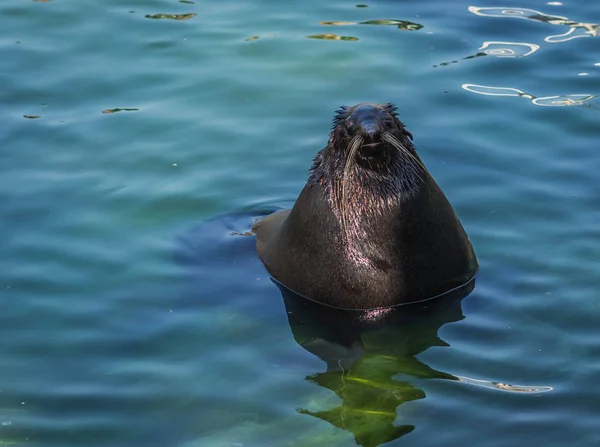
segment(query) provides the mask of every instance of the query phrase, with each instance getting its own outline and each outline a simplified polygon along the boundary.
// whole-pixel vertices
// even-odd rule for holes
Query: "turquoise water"
[[[340,446],[365,445],[590,446],[599,444],[600,308],[600,177],[598,85],[600,59],[594,23],[600,23],[600,3],[581,0],[556,5],[538,1],[491,3],[428,1],[322,2],[232,1],[3,0],[0,5],[0,134],[2,153],[0,192],[0,303],[0,445],[55,446]],[[474,293],[453,307],[412,318],[384,331],[366,333],[349,350],[355,361],[328,364],[306,348],[311,335],[288,318],[284,298],[255,256],[253,238],[231,235],[231,231],[245,232],[259,213],[292,205],[303,185],[313,156],[325,143],[334,109],[363,101],[396,103],[425,163],[456,209],[475,247],[481,267]]]

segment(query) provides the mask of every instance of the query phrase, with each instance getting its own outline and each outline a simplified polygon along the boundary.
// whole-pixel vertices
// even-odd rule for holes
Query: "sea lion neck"
[[[428,181],[429,174],[416,153],[411,141],[412,137],[395,115],[395,108],[389,105],[360,104],[352,108],[341,109],[334,119],[334,126],[329,136],[328,144],[315,157],[307,185],[314,186],[314,193],[320,195],[322,200],[326,202],[347,241],[353,240],[358,246],[363,245],[361,241],[373,231],[369,224],[370,219],[385,216],[390,220],[417,197]]]
[[[347,200],[362,204],[366,207],[382,202],[388,203],[405,201],[413,197],[429,175],[422,163],[416,156],[408,156],[391,147],[386,143],[380,143],[386,145],[385,153],[380,155],[380,159],[376,161],[365,157],[355,156],[353,160],[349,158],[348,150],[336,145],[334,138],[330,138],[329,144],[316,155],[309,173],[308,184],[320,185],[325,196],[333,200],[337,208],[348,206],[340,195],[345,190]],[[368,212],[369,208],[362,211]]]

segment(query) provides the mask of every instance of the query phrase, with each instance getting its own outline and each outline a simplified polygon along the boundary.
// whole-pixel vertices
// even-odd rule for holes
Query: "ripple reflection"
[[[540,49],[539,45],[527,43],[519,42],[486,41],[479,49],[481,50],[485,50],[484,53],[499,57],[525,57],[530,55]]]
[[[511,58],[527,57],[540,49],[539,45],[522,42],[487,41],[482,44],[479,50],[484,50],[472,55],[464,57],[460,60],[467,60],[485,56],[489,56]],[[445,66],[459,62],[458,60],[447,62],[443,62],[437,65],[433,67]]]
[[[416,356],[433,346],[450,346],[437,335],[444,324],[463,320],[461,300],[474,289],[474,281],[466,286],[437,300],[385,310],[374,315],[372,311],[346,311],[327,307],[300,297],[280,285],[293,337],[299,345],[326,363],[326,371],[312,374],[305,378],[308,382],[330,390],[335,394],[335,399],[310,402],[310,409],[298,408],[299,413],[320,419],[351,433],[359,446],[374,447],[395,440],[413,431],[416,427],[411,424],[395,425],[401,404],[428,397],[416,379],[433,379],[454,381],[504,391],[535,394],[550,391],[553,387],[511,385],[496,381],[472,379],[437,370],[420,361]]]
[[[553,25],[571,27],[568,31],[562,34],[548,36],[544,39],[546,42],[553,43],[565,42],[576,38],[585,37],[596,37],[599,25],[594,23],[587,23],[574,21],[566,17],[549,15],[543,13],[535,10],[520,8],[490,7],[483,7],[469,6],[468,9],[473,14],[486,17],[515,18],[523,19],[541,22]]]
[[[491,96],[509,96],[522,97],[530,100],[534,105],[541,106],[574,106],[583,105],[589,101],[596,97],[596,95],[586,94],[573,94],[552,96],[538,97],[515,88],[509,87],[499,87],[471,84],[463,84],[462,88],[470,92],[482,95]]]

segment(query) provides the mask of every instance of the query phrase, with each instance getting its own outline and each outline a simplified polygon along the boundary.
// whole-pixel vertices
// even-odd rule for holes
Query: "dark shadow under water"
[[[474,281],[444,296],[431,300],[393,308],[362,311],[348,311],[328,307],[299,296],[279,284],[263,284],[262,292],[258,293],[250,286],[257,275],[269,278],[255,251],[255,237],[247,234],[256,216],[267,213],[249,213],[221,216],[203,223],[180,239],[176,256],[177,262],[187,269],[188,284],[183,305],[199,308],[209,308],[217,302],[221,305],[242,306],[255,315],[267,312],[276,329],[282,332],[282,307],[273,304],[273,295],[264,291],[280,289],[292,336],[301,347],[325,362],[324,371],[316,371],[304,378],[311,383],[330,390],[342,400],[330,405],[326,402],[318,402],[319,411],[306,409],[308,403],[298,402],[296,411],[300,414],[320,419],[350,433],[360,446],[373,447],[389,442],[413,431],[416,426],[409,424],[395,425],[401,404],[427,397],[425,391],[416,386],[413,379],[432,379],[461,380],[455,376],[432,368],[415,357],[433,346],[450,346],[438,336],[439,329],[445,324],[463,319],[461,300],[474,289]]]
[[[326,371],[315,373],[305,378],[310,382],[332,391],[342,399],[341,405],[322,411],[299,409],[299,413],[316,417],[351,433],[358,444],[367,447],[374,447],[398,438],[414,430],[414,425],[393,425],[397,418],[398,407],[404,403],[427,397],[425,391],[416,387],[410,378],[460,380],[454,376],[432,368],[415,357],[432,346],[450,346],[437,336],[440,327],[447,323],[464,319],[460,301],[474,289],[474,280],[463,287],[436,299],[392,308],[363,311],[347,311],[324,306],[294,294],[284,287],[280,287],[286,307],[290,327],[297,343],[326,363]]]

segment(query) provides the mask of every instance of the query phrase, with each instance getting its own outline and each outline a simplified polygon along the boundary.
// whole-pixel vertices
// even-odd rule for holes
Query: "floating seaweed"
[[[110,114],[117,113],[123,111],[139,111],[139,109],[135,108],[116,108],[112,109],[107,109],[102,112],[104,114]]]
[[[422,29],[423,25],[414,22],[399,20],[379,19],[377,20],[372,20],[360,22],[340,21],[323,21],[319,22],[320,25],[331,26],[338,26],[361,25],[371,25],[396,26],[400,29],[410,31]]]
[[[400,30],[412,31],[422,29],[423,25],[416,23],[408,21],[398,20],[371,20],[367,21],[359,22],[359,24],[364,25],[372,25],[397,26]]]
[[[335,34],[328,33],[324,34],[307,36],[309,38],[327,40],[356,41],[360,40],[358,38],[350,36],[340,36]]]
[[[162,19],[183,20],[188,20],[196,16],[198,14],[193,13],[190,13],[186,14],[162,14],[148,15],[144,16],[147,18],[154,19]]]

